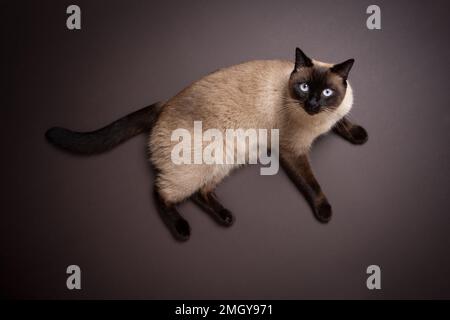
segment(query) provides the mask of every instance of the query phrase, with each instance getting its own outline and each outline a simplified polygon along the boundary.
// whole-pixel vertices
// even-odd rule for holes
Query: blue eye
[[[324,90],[323,90],[322,94],[326,97],[328,97],[332,95],[333,94],[333,90],[332,90],[328,88]]]
[[[310,91],[309,90],[309,87],[307,83],[301,83],[299,87],[301,91],[306,92]]]

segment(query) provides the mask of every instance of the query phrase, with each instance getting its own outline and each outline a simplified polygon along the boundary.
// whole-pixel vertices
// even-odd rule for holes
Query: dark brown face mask
[[[332,110],[338,107],[344,98],[346,91],[348,75],[354,63],[354,59],[350,59],[342,63],[328,67],[316,64],[297,47],[296,54],[295,68],[291,75],[290,82],[290,89],[292,97],[299,101],[300,106],[310,115],[314,115],[327,110]]]

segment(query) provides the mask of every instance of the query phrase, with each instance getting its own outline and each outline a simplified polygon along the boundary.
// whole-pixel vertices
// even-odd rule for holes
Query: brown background
[[[368,298],[450,298],[450,215],[448,211],[449,169],[449,56],[448,31],[450,26],[448,1],[375,1],[382,9],[382,31],[370,31],[365,27],[366,9],[373,1],[86,1],[78,0],[82,13],[82,31],[67,31],[65,9],[72,1],[1,1],[2,20],[1,187],[1,264],[0,287],[4,298],[144,298],[152,299],[217,298],[229,299]],[[366,127],[371,137],[368,144],[357,148],[334,136],[326,136],[313,147],[312,162],[317,175],[335,211],[330,225],[318,224],[301,196],[282,171],[277,176],[260,176],[257,165],[236,172],[220,186],[217,193],[238,218],[231,229],[221,228],[189,202],[179,209],[192,225],[192,239],[183,245],[174,241],[157,215],[151,197],[153,175],[145,159],[145,136],[136,138],[109,153],[89,158],[76,157],[60,152],[46,143],[43,132],[53,125],[88,131],[155,101],[167,99],[193,81],[218,68],[253,59],[292,58],[297,45],[319,60],[338,62],[353,57],[357,61],[350,77],[356,96],[352,117]],[[82,291],[75,292],[65,289],[66,266],[77,263],[82,269]],[[366,289],[366,267],[374,263],[382,267],[382,290],[374,292]]]

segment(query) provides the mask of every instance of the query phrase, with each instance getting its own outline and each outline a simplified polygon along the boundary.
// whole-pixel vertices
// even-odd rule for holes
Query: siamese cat
[[[174,129],[183,128],[192,131],[194,121],[202,121],[204,128],[216,128],[223,131],[227,128],[261,128],[279,130],[279,155],[281,165],[305,197],[317,219],[326,224],[332,216],[332,209],[321,187],[315,178],[308,159],[308,152],[314,140],[319,136],[331,130],[353,144],[364,144],[369,136],[364,128],[349,121],[346,115],[352,107],[353,101],[352,89],[347,79],[355,59],[336,64],[330,64],[310,59],[297,47],[294,62],[277,60],[248,62],[219,70],[197,81],[166,102],[154,104],[126,116],[101,129],[92,132],[82,133],[56,127],[46,131],[46,137],[51,143],[68,151],[81,154],[94,154],[109,150],[133,136],[144,132],[149,134],[148,144],[151,163],[156,171],[154,195],[158,210],[163,220],[177,240],[184,241],[190,237],[190,226],[177,210],[177,204],[187,199],[191,200],[223,226],[231,226],[234,221],[233,214],[222,205],[214,192],[216,186],[238,165],[220,164],[208,164],[176,165],[171,160],[171,151],[175,143],[170,137]]]

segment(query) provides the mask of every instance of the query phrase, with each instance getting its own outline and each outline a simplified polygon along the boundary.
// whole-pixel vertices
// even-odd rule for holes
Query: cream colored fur
[[[175,165],[171,160],[171,151],[176,142],[171,142],[171,135],[174,129],[183,128],[193,131],[194,121],[202,121],[204,130],[215,128],[223,132],[227,129],[280,129],[280,152],[291,152],[299,155],[307,152],[315,139],[330,130],[334,124],[350,111],[353,101],[352,89],[349,84],[342,103],[332,111],[322,112],[313,116],[309,115],[300,107],[298,102],[289,96],[288,82],[295,64],[287,61],[271,60],[269,61],[254,61],[222,69],[203,78],[181,92],[166,103],[150,135],[149,146],[152,162],[158,171],[156,187],[167,204],[180,202],[198,190],[206,192],[211,190],[238,165]],[[316,65],[331,66],[314,60]]]

